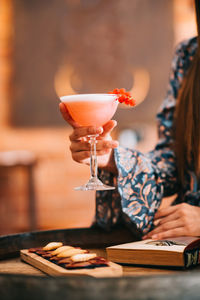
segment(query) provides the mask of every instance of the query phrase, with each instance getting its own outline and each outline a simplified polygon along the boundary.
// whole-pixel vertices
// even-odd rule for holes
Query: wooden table
[[[2,260],[0,262],[0,273],[7,274],[18,274],[42,276],[48,276],[48,275],[26,263],[21,261],[19,257],[15,258],[13,258]],[[147,267],[127,266],[123,266],[123,276],[149,276],[154,275],[175,274],[181,274],[192,273],[195,271],[200,271],[200,266],[199,266],[192,270],[185,270],[177,269],[179,270],[157,268]],[[93,252],[97,253],[98,256],[101,256],[106,258],[106,253],[105,249],[87,249]]]
[[[139,237],[137,231],[135,234],[130,232],[124,228],[117,228],[111,232],[106,232],[96,228],[89,228],[85,229],[57,230],[28,233],[10,236],[0,237],[0,277],[0,300],[15,299],[39,299],[42,294],[42,300],[66,299],[81,300],[112,300],[125,299],[129,300],[140,299],[182,299],[189,299],[191,300],[200,298],[200,266],[190,270],[171,270],[155,268],[146,268],[131,266],[127,266],[123,267],[123,276],[116,278],[96,278],[80,276],[76,277],[71,276],[67,277],[51,277],[21,261],[17,255],[20,249],[33,247],[45,244],[50,241],[65,241],[66,244],[77,245],[86,249],[91,249],[97,252],[97,254],[105,257],[105,247],[114,244],[133,241]]]

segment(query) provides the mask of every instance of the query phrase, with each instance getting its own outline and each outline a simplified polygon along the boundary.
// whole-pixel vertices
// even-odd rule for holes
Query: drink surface
[[[71,116],[79,125],[84,126],[102,126],[110,120],[113,116],[116,111],[118,104],[117,100],[117,96],[113,94],[79,94],[75,95],[67,96],[60,97],[61,101],[65,104]]]

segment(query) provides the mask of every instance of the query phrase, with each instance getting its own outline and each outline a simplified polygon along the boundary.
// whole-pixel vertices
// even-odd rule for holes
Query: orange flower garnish
[[[136,104],[136,102],[131,95],[130,92],[128,92],[123,88],[120,89],[116,88],[112,91],[108,93],[112,94],[116,94],[118,96],[117,99],[119,103],[125,103],[126,105],[135,106]]]

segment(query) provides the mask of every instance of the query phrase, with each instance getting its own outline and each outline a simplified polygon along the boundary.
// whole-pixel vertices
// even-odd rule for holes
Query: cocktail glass
[[[81,126],[95,126],[97,127],[102,126],[108,122],[113,116],[116,111],[118,104],[117,95],[113,94],[75,94],[77,95],[72,95],[60,97],[60,99],[66,106],[72,118]],[[81,186],[75,188],[75,190],[80,190],[84,191],[91,190],[111,190],[116,188],[114,187],[103,184],[97,176],[97,168],[96,143],[99,141],[96,139],[99,135],[89,135],[88,137],[90,145],[90,177],[89,181],[85,184]]]

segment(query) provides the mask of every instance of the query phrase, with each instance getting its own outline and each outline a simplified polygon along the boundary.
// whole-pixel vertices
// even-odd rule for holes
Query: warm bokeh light
[[[149,91],[150,85],[150,75],[147,69],[142,68],[138,68],[138,69],[132,71],[133,77],[133,84],[131,89],[130,92],[136,100],[136,105],[138,105],[145,100],[146,97]]]
[[[181,41],[185,39],[189,38],[193,36],[196,36],[197,32],[195,20],[194,0],[183,0],[185,1],[179,0],[174,0],[174,43],[175,45]]]
[[[61,65],[56,73],[55,78],[54,84],[56,93],[58,96],[59,97],[66,95],[71,95],[76,93],[72,86],[71,82],[73,74],[73,70],[72,66],[66,64],[62,64],[64,65]]]

